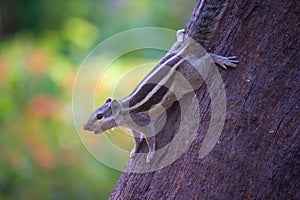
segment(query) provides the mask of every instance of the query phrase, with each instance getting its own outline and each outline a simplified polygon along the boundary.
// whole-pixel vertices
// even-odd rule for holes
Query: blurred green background
[[[0,7],[0,151],[0,199],[107,199],[114,187],[121,173],[102,164],[91,156],[81,143],[73,123],[72,112],[72,95],[73,83],[79,66],[91,50],[99,43],[114,34],[133,28],[150,26],[167,28],[176,30],[185,27],[194,5],[194,1],[178,0],[141,0],[104,0],[100,1],[92,0],[83,1],[75,0],[33,0],[7,1],[0,0]],[[145,60],[158,61],[159,57],[147,57],[147,53],[142,54],[134,54],[123,59],[119,65],[129,69],[137,59],[141,63]],[[107,81],[107,85],[101,87],[109,89],[98,93],[100,99],[105,99],[111,87]],[[135,84],[131,83],[130,88],[134,88]],[[113,137],[112,141],[121,141]],[[115,75],[122,75],[122,70]],[[128,143],[130,149],[133,143]],[[113,82],[115,77],[111,77]],[[116,133],[114,137],[119,137]]]

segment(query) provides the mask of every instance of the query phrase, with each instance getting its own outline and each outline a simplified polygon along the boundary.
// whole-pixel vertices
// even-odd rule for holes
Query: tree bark
[[[206,157],[199,159],[198,153],[209,124],[210,116],[210,102],[209,93],[204,86],[195,92],[200,103],[199,108],[201,112],[197,134],[188,151],[172,164],[154,172],[144,173],[123,173],[111,195],[110,199],[300,199],[300,140],[299,136],[300,128],[299,124],[300,114],[300,97],[299,42],[299,29],[300,3],[296,0],[287,1],[275,0],[271,1],[249,0],[238,0],[230,2],[213,37],[208,51],[227,56],[233,55],[237,56],[240,62],[237,69],[220,70],[226,90],[227,100],[227,112],[225,125],[218,143]],[[168,121],[163,134],[159,134],[156,138],[158,148],[171,138],[178,115],[178,105],[174,104],[170,110]],[[193,17],[199,8],[198,0],[187,27],[187,34],[197,41],[198,37],[196,33],[197,19]],[[143,143],[141,150],[146,152],[146,144]],[[130,168],[133,163],[129,162],[126,168]]]

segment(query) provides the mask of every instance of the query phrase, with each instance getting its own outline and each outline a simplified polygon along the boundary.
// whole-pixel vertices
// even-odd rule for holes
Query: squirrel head
[[[108,98],[103,105],[98,108],[93,112],[84,126],[84,130],[87,130],[95,133],[96,134],[102,133],[119,125],[116,123],[116,119],[121,112],[121,105],[118,100],[114,99]]]

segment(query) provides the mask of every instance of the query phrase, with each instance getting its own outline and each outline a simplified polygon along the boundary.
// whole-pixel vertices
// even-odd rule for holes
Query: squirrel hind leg
[[[226,57],[215,54],[209,53],[211,54],[209,54],[212,59],[215,63],[219,65],[225,69],[227,69],[227,67],[231,67],[234,68],[238,66],[236,65],[240,62],[236,59],[236,56],[232,56]]]

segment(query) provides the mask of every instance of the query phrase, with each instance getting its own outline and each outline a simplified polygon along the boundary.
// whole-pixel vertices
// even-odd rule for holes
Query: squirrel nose
[[[85,130],[89,130],[89,128],[88,124],[85,124],[83,128]]]

